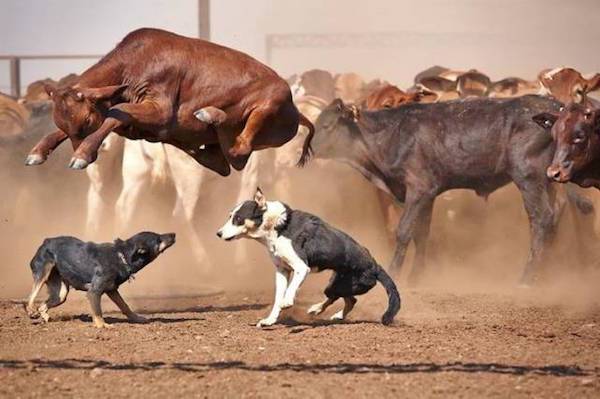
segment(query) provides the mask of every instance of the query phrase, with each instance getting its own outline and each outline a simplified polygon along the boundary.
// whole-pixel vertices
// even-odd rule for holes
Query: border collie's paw
[[[113,328],[113,326],[109,324],[102,320],[103,321],[94,321],[94,326],[99,329],[108,329]]]
[[[320,315],[323,311],[323,307],[322,303],[318,303],[313,305],[307,310],[307,314],[314,316]]]
[[[256,325],[258,328],[263,327],[272,326],[276,321],[275,319],[267,318],[260,320]]]
[[[344,320],[344,315],[343,310],[340,310],[340,311],[336,313],[330,317],[330,320],[335,321]]]
[[[280,309],[286,309],[292,307],[294,304],[294,299],[292,298],[284,298],[281,303],[280,305]]]

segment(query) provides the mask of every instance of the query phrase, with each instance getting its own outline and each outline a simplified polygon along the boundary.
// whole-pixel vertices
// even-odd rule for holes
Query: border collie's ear
[[[262,210],[266,209],[266,199],[264,195],[259,187],[258,186],[256,192],[254,196],[254,200]]]
[[[558,115],[557,115],[550,113],[545,112],[533,116],[532,118],[537,124],[546,129],[550,129],[554,124],[558,118]]]

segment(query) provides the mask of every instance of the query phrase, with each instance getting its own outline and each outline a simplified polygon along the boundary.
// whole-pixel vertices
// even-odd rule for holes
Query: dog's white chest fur
[[[283,264],[289,267],[289,266],[299,258],[297,254],[293,248],[292,241],[288,238],[284,236],[276,236],[276,233],[266,238],[263,243],[267,248],[271,257],[272,257],[276,264]]]

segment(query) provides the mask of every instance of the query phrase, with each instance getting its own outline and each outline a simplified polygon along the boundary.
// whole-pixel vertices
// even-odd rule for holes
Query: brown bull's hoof
[[[240,157],[249,155],[252,151],[252,148],[249,142],[237,139],[233,147],[229,149],[229,155],[233,157]]]
[[[222,110],[212,106],[208,106],[200,109],[194,112],[194,116],[199,120],[208,124],[215,125],[219,125],[223,123],[227,118],[227,114]]]
[[[27,166],[31,166],[38,165],[44,163],[46,159],[42,156],[38,154],[31,154],[29,155],[28,155],[25,161],[25,165]]]
[[[69,164],[69,168],[77,170],[81,170],[86,168],[89,164],[87,161],[79,158],[72,158]]]

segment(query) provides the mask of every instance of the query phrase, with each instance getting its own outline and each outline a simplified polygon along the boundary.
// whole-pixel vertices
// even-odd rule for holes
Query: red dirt
[[[88,315],[88,304],[77,293],[61,307],[53,310],[54,321],[44,325],[28,320],[19,304],[0,302],[0,397],[46,397],[50,395],[132,397],[188,396],[201,397],[394,397],[408,393],[411,397],[600,397],[600,307],[596,305],[579,308],[559,305],[560,301],[544,301],[550,287],[506,292],[456,293],[435,289],[403,290],[403,307],[393,327],[385,327],[377,322],[384,308],[384,294],[381,288],[360,298],[356,309],[346,323],[332,323],[324,319],[312,319],[304,314],[306,307],[322,298],[311,283],[301,294],[296,307],[286,313],[283,323],[264,330],[254,327],[254,323],[266,314],[272,298],[268,292],[167,300],[129,300],[133,307],[150,317],[152,322],[144,325],[130,324],[106,302],[107,320],[115,324],[110,330],[95,330]]]

